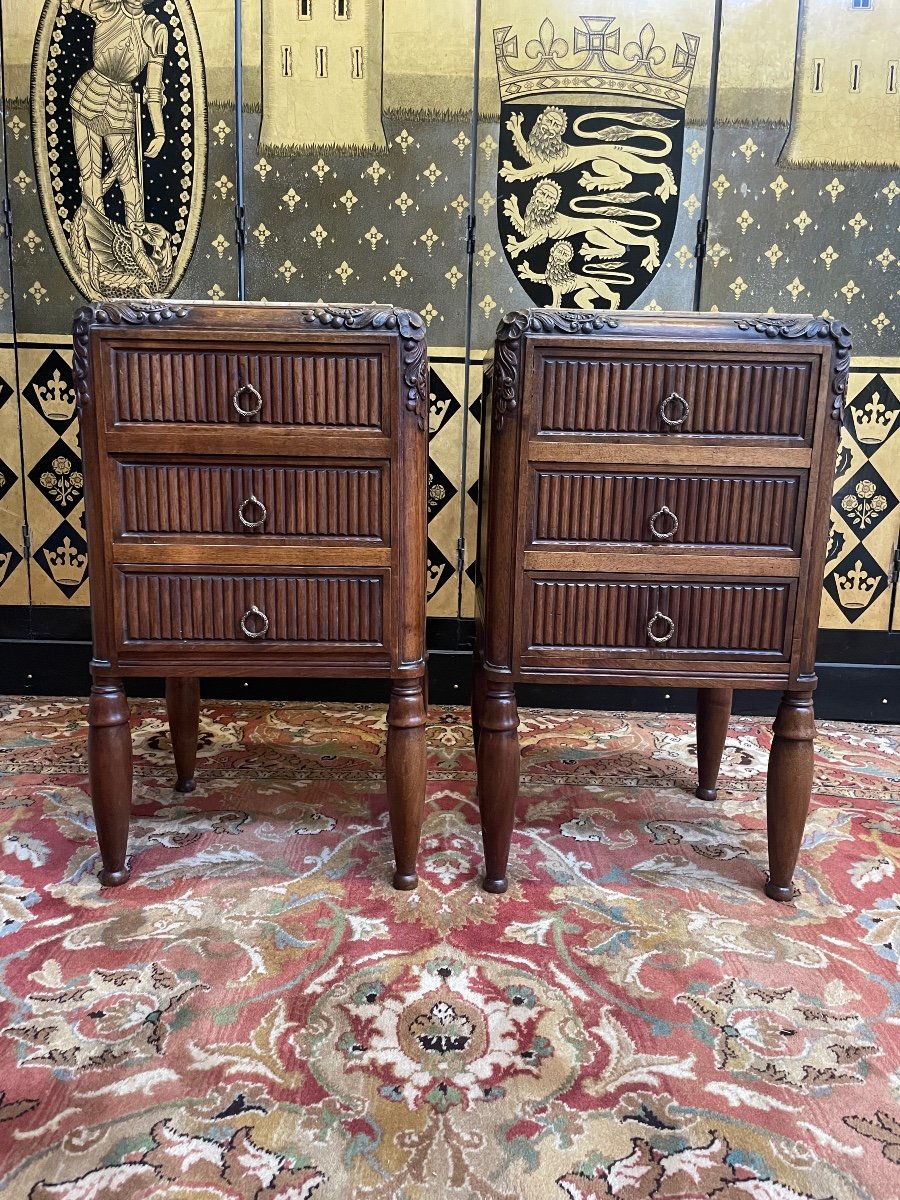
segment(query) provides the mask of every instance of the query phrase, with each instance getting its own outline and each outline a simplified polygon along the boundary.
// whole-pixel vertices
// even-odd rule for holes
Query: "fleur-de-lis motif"
[[[694,258],[694,254],[686,244],[683,244],[675,254],[674,257],[678,260],[680,268],[683,269],[690,260]]]
[[[662,47],[655,45],[655,30],[653,25],[648,22],[644,25],[639,34],[639,41],[626,43],[623,53],[623,57],[637,66],[643,67],[649,74],[653,66],[659,66],[665,61],[666,53]]]
[[[773,269],[775,268],[778,261],[783,256],[783,252],[776,242],[765,252],[765,256],[769,261]]]
[[[553,23],[546,17],[539,26],[538,38],[529,40],[526,45],[526,55],[530,58],[536,60],[549,60],[563,58],[569,49],[564,39],[556,37]]]

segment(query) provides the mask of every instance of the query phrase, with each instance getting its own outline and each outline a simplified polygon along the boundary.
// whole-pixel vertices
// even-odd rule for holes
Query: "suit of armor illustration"
[[[144,295],[160,294],[172,269],[169,235],[161,226],[145,223],[142,158],[155,158],[165,143],[163,112],[163,67],[168,47],[168,30],[157,18],[144,12],[144,0],[62,0],[63,11],[77,10],[94,20],[93,64],[78,80],[70,97],[71,118],[83,200],[73,231],[73,250],[84,262],[92,288],[99,294],[122,288],[135,288]],[[106,217],[103,198],[115,182],[119,184],[125,211],[124,228]],[[134,82],[146,68],[146,82],[142,97],[149,115],[153,137],[144,149],[141,130],[141,94],[135,91]],[[111,168],[103,173],[103,146],[108,150]]]

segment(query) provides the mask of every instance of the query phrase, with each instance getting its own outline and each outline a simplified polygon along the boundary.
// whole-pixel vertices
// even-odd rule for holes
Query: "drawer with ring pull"
[[[533,433],[541,438],[592,435],[596,437],[703,435],[770,442],[775,439],[799,446],[811,444],[819,364],[814,356],[748,356],[732,349],[714,356],[702,353],[678,359],[649,351],[633,357],[611,353],[582,358],[575,353],[547,347],[535,349]]]
[[[664,656],[787,662],[790,656],[789,638],[796,599],[796,580],[779,578],[728,580],[697,577],[656,582],[643,578],[547,575],[529,574],[526,585],[527,629],[522,656],[522,666],[546,662],[557,653],[571,656],[572,652],[625,652],[642,657]]]
[[[314,539],[326,542],[386,546],[390,545],[390,463],[374,460],[362,463],[332,459],[321,462],[281,462],[262,459],[241,459],[228,463],[209,458],[117,458],[118,504],[113,512],[117,539],[130,541],[176,537],[216,542],[224,536],[243,541],[255,538]]]
[[[136,567],[119,565],[114,570],[121,650],[134,652],[168,643],[196,650],[239,644],[265,655],[270,648],[294,644],[308,652],[318,646],[368,653],[383,650],[389,609],[389,571],[310,570],[283,569],[274,574],[223,568],[200,569],[174,566]]]
[[[542,464],[532,465],[531,532],[526,548],[596,550],[605,546],[729,547],[739,551],[800,555],[808,475],[804,470],[790,469],[764,476],[749,469],[734,468],[718,473],[692,474],[678,468],[655,472],[640,468],[597,468]]]
[[[295,428],[363,430],[389,434],[390,346],[373,337],[367,347],[305,347],[298,337],[290,350],[269,348],[264,344],[236,342],[233,349],[214,348],[181,340],[160,344],[111,341],[103,347],[103,379],[113,428],[138,424],[284,426]]]

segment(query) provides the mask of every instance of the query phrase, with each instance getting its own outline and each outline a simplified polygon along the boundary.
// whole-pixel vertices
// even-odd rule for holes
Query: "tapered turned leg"
[[[513,687],[487,681],[481,715],[477,754],[478,793],[485,861],[484,890],[493,893],[504,893],[507,888],[507,866],[519,786],[519,753],[517,704]]]
[[[473,663],[471,698],[471,714],[474,746],[477,754],[485,698],[486,680],[482,660],[476,651]]]
[[[813,778],[815,724],[811,691],[784,693],[773,727],[774,738],[769,760],[767,783],[767,811],[769,862],[769,877],[764,891],[770,898],[781,901],[792,900],[794,893],[792,878],[798,855],[810,802]]]
[[[715,800],[717,792],[717,781],[725,744],[732,703],[732,690],[725,688],[700,688],[697,693],[696,723],[699,785],[695,793],[698,798],[709,801]]]
[[[88,764],[91,793],[97,836],[103,867],[100,873],[100,881],[103,886],[117,886],[128,881],[130,871],[126,866],[126,858],[132,791],[132,747],[127,700],[121,683],[118,679],[94,682],[91,692],[88,715]]]
[[[175,789],[183,794],[195,791],[195,768],[197,751],[200,701],[199,690],[199,680],[195,677],[167,677],[166,682],[166,705],[177,778]]]
[[[387,792],[395,860],[393,886],[400,890],[411,890],[417,886],[416,859],[422,823],[426,782],[426,733],[423,683],[421,679],[393,681],[387,720],[388,724],[386,760]]]

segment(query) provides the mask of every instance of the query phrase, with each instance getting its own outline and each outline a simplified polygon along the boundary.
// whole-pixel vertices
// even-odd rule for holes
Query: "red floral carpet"
[[[900,730],[822,724],[816,790],[793,906],[764,899],[763,777],[769,730],[749,718],[733,721],[718,803],[695,801],[693,724],[688,719],[528,710],[523,715],[523,791],[507,896],[482,894],[470,730],[465,709],[432,711],[429,798],[417,894],[393,893],[382,775],[383,708],[215,704],[204,707],[198,791],[187,798],[174,794],[166,728],[156,703],[137,704],[133,880],[119,891],[101,890],[85,776],[85,715],[81,703],[31,700],[0,706],[3,879],[0,906],[0,1193],[14,1200],[286,1200],[371,1197],[381,1200],[698,1200],[896,1200],[900,1195]]]

